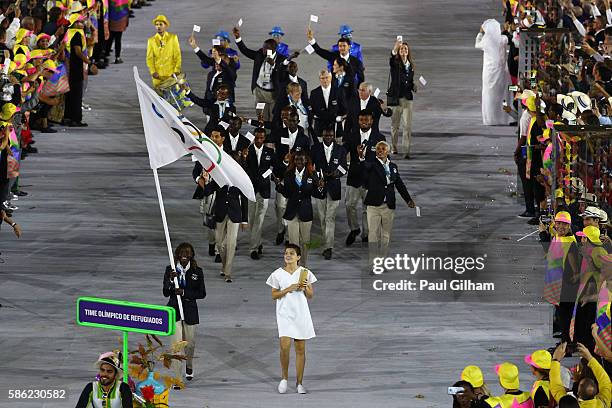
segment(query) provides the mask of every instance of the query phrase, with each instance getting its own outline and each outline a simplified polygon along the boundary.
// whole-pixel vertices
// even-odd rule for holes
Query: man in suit
[[[240,225],[248,225],[248,206],[247,201],[241,192],[237,187],[226,185],[222,187],[217,184],[214,180],[205,179],[204,196],[215,194],[213,209],[216,225],[216,241],[221,258],[222,267],[221,276],[224,276],[227,283],[232,283],[232,266],[236,247],[238,230]],[[227,132],[222,126],[217,126],[211,133],[210,137],[217,146],[222,148]]]
[[[196,325],[200,323],[196,300],[206,298],[206,292],[203,272],[195,260],[195,253],[192,245],[184,242],[176,248],[174,256],[174,265],[167,265],[163,280],[163,295],[169,299],[167,305],[174,308],[176,312],[176,324],[175,333],[171,336],[170,343],[178,341],[187,341],[185,352],[187,358],[185,371],[187,380],[191,380],[193,376],[193,360],[195,344]],[[175,360],[172,364],[175,372],[175,378],[182,378],[181,362]],[[181,320],[178,296],[182,297],[180,300],[185,320]],[[174,278],[178,279],[179,288],[175,287]]]
[[[307,155],[303,152],[296,152],[283,178],[275,178],[276,188],[277,192],[283,195],[287,200],[286,209],[282,217],[287,221],[287,226],[289,239],[289,243],[297,245],[301,247],[301,258],[300,263],[303,267],[307,264],[308,250],[310,243],[311,229],[313,217],[312,197],[321,198],[325,196],[324,181],[317,178],[308,162]]]
[[[308,90],[307,83],[305,80],[298,76],[298,64],[293,60],[288,63],[287,68],[282,74],[280,90],[283,94],[283,95],[287,95],[287,85],[290,83],[295,83],[300,85],[302,91],[301,100],[308,100]]]
[[[363,169],[363,176],[367,192],[364,203],[367,207],[367,217],[369,232],[369,266],[375,257],[386,257],[388,250],[396,205],[395,188],[410,208],[414,208],[415,204],[410,195],[399,173],[397,165],[388,159],[389,145],[384,141],[379,141],[376,145],[376,159],[368,161],[366,157],[366,149],[362,147],[358,148],[360,162]]]
[[[280,109],[286,106],[294,106],[299,116],[299,124],[304,129],[308,129],[310,125],[312,115],[309,101],[307,96],[304,95],[300,84],[291,82],[286,87],[286,94],[282,96],[278,99],[273,112],[273,121],[277,123],[281,122],[280,115]]]
[[[310,143],[302,128],[298,125],[299,117],[296,112],[291,112],[287,121],[287,127],[278,130],[279,137],[276,145],[275,152],[278,162],[275,172],[276,177],[282,179],[290,158],[290,153],[305,152],[309,152]],[[276,194],[275,199],[275,211],[277,219],[277,231],[276,244],[279,245],[284,242],[285,227],[286,223],[283,217],[286,208],[287,202],[286,198],[281,194]]]
[[[263,116],[265,121],[271,120],[275,102],[279,92],[280,86],[281,71],[286,69],[285,57],[276,53],[277,42],[273,39],[267,39],[263,44],[262,48],[256,51],[247,47],[242,40],[240,30],[234,26],[233,33],[236,39],[236,43],[240,51],[248,58],[254,61],[252,74],[251,89],[255,97],[255,103],[265,103],[265,107],[263,111]]]
[[[225,85],[220,85],[217,90],[216,95],[216,101],[212,103],[208,102],[206,99],[196,96],[190,89],[186,96],[198,106],[202,107],[203,112],[207,120],[207,123],[204,129],[204,133],[208,135],[221,121],[229,123],[232,117],[236,116],[236,107],[229,101],[230,92],[229,87]]]
[[[313,120],[313,142],[318,143],[324,129],[330,126],[334,127],[336,138],[342,137],[342,120],[345,113],[345,109],[340,98],[338,96],[338,91],[331,86],[332,74],[326,70],[321,70],[319,76],[320,86],[312,90],[310,96],[310,101]]]
[[[349,101],[347,121],[347,133],[356,132],[359,128],[358,120],[359,114],[363,109],[372,112],[373,118],[372,128],[377,132],[379,132],[379,124],[381,116],[390,117],[392,116],[393,112],[391,108],[387,107],[385,102],[376,98],[372,95],[372,85],[366,82],[362,82],[358,88],[358,95],[360,96]]]
[[[242,119],[237,116],[234,117],[230,118],[228,129],[228,137],[224,141],[223,150],[231,156],[235,160],[240,163],[242,154],[248,148],[251,143],[248,139],[239,132],[242,126]]]
[[[211,56],[206,55],[198,46],[193,35],[189,37],[189,43],[200,60],[213,68],[207,75],[207,79],[205,99],[210,102],[214,103],[217,89],[222,84],[228,85],[230,92],[230,99],[233,103],[235,99],[234,90],[237,77],[236,69],[236,62],[227,56],[225,49],[221,46],[214,46],[211,52]]]
[[[324,198],[315,200],[317,208],[322,231],[325,239],[325,244],[323,254],[324,258],[328,260],[331,259],[334,242],[336,213],[341,197],[341,184],[340,179],[347,171],[346,157],[347,153],[343,146],[338,145],[335,141],[335,135],[333,125],[332,125],[323,130],[323,142],[313,146],[312,153],[312,160],[319,178],[324,180],[327,193]]]
[[[258,128],[254,131],[255,138],[253,144],[249,146],[247,152],[245,169],[253,185],[256,197],[256,202],[248,201],[248,219],[251,227],[250,236],[250,255],[252,259],[259,260],[262,253],[262,228],[268,206],[271,189],[270,177],[277,164],[276,156],[274,150],[264,145],[266,134],[264,128]]]
[[[331,51],[323,49],[317,43],[313,31],[309,27],[307,34],[307,38],[317,54],[324,59],[333,64],[333,61],[337,58],[343,58],[348,64],[350,71],[346,74],[354,76],[356,85],[360,84],[365,80],[364,71],[364,67],[361,61],[357,58],[351,55],[350,54],[351,40],[347,38],[340,38],[337,43],[338,51]]]
[[[350,163],[347,178],[347,188],[346,192],[345,203],[350,232],[346,240],[346,245],[349,246],[353,244],[357,236],[361,233],[362,238],[362,242],[368,242],[368,228],[366,210],[365,204],[362,207],[362,225],[363,231],[361,231],[358,219],[357,206],[360,201],[363,202],[368,188],[364,186],[364,180],[359,158],[359,149],[365,150],[365,161],[372,161],[376,160],[375,147],[378,142],[385,140],[384,136],[372,128],[373,120],[373,116],[371,112],[364,110],[359,113],[359,130],[352,133],[346,145],[350,154]]]

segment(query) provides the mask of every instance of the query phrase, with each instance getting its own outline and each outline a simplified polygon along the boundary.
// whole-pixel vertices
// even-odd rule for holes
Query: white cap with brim
[[[96,369],[99,369],[102,364],[107,364],[112,366],[117,372],[117,376],[122,376],[123,372],[120,367],[120,363],[119,359],[114,352],[108,352],[100,355],[98,359],[94,365]]]

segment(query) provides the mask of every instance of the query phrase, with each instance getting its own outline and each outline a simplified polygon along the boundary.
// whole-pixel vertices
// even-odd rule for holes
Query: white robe
[[[505,100],[509,103],[509,95],[508,86],[511,82],[506,60],[506,48],[508,41],[507,37],[501,34],[501,28],[499,22],[493,19],[488,19],[483,24],[484,34],[479,33],[476,39],[475,48],[483,50],[482,98],[482,116],[484,125],[507,125],[510,118],[508,114],[503,111],[503,101]]]

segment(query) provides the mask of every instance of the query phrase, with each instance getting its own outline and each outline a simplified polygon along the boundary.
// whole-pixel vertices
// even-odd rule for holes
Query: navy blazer
[[[266,52],[261,48],[256,51],[249,48],[245,45],[243,40],[242,40],[236,44],[241,52],[248,58],[254,61],[252,75],[251,90],[253,91],[256,87],[261,67],[267,57]],[[277,52],[275,58],[275,65],[271,74],[271,82],[273,87],[272,91],[275,98],[278,96],[279,92],[282,72],[286,69],[286,65],[283,64],[286,58]]]
[[[347,109],[347,116],[345,128],[347,134],[359,131],[359,114],[361,110],[361,101],[359,97],[355,97],[349,103]],[[372,95],[369,99],[365,109],[373,113],[373,123],[372,128],[378,132],[379,132],[379,124],[381,116],[391,117],[393,112],[388,106],[386,110],[383,110],[379,101],[379,100]]]
[[[230,103],[230,106],[226,108],[222,117],[220,117],[219,108],[215,101],[211,101],[199,97],[191,91],[188,95],[189,99],[197,105],[202,107],[203,113],[209,117],[208,121],[204,129],[204,134],[209,135],[213,128],[215,127],[222,121],[229,123],[230,119],[236,116],[236,109],[234,105]]]
[[[304,152],[309,154],[310,148],[310,139],[306,135],[303,128],[298,126],[298,133],[294,144],[292,148],[290,149],[289,145],[283,144],[281,139],[289,137],[289,128],[283,128],[278,131],[275,142],[275,151],[279,161],[284,161],[285,156],[290,150],[291,153],[300,152]]]
[[[223,150],[229,154],[233,157],[238,152],[239,154],[243,150],[249,147],[251,143],[246,137],[239,133],[238,143],[237,141],[236,150],[232,149],[231,142],[229,132],[228,135],[225,139],[223,145]]]
[[[204,189],[204,195],[208,196],[216,192],[215,200],[213,206],[213,210],[216,222],[222,222],[227,215],[232,222],[237,223],[248,222],[248,201],[238,188],[234,186],[226,186],[220,187],[214,180],[210,180]]]
[[[350,158],[350,163],[347,178],[347,185],[358,188],[360,187],[364,187],[364,179],[362,173],[362,167],[360,163],[357,147],[361,144],[360,136],[361,137],[359,130],[355,133],[352,133],[345,145],[348,147]],[[385,141],[385,137],[381,134],[373,129],[372,128],[368,142],[365,148],[365,161],[370,162],[376,160],[375,146],[380,141]]]
[[[281,110],[285,107],[290,105],[289,98],[286,94],[278,98],[275,103],[273,111],[273,117],[272,119],[273,123],[282,123],[281,114]],[[311,126],[312,122],[312,109],[308,97],[304,98],[303,94],[301,97],[301,101],[306,111],[307,119],[309,127]]]
[[[181,297],[185,321],[185,323],[190,325],[199,324],[199,317],[196,299],[204,299],[206,296],[206,290],[204,280],[203,270],[199,267],[192,266],[185,273],[185,280],[184,295]],[[180,320],[180,312],[178,306],[178,300],[174,290],[175,286],[173,280],[170,280],[170,272],[173,270],[169,264],[166,268],[163,280],[163,295],[169,298],[167,305],[174,308],[176,312],[176,321]]]
[[[384,166],[377,158],[373,161],[362,161],[363,173],[364,180],[367,191],[364,201],[364,205],[368,206],[379,206],[386,203],[389,209],[396,209],[395,187],[403,199],[407,202],[411,201],[411,197],[399,173],[397,165],[388,160],[390,170],[389,183],[387,181]]]
[[[295,172],[286,173],[284,177],[283,182],[276,185],[276,190],[287,198],[287,206],[283,218],[286,220],[292,220],[297,216],[299,221],[306,222],[313,220],[313,210],[311,197],[323,199],[325,196],[325,188],[321,189],[318,188],[318,179],[315,174],[308,176],[306,170],[304,170],[301,186],[298,186],[295,177]]]
[[[336,129],[336,137],[342,137],[342,124],[339,122],[336,126],[336,117],[341,116],[345,114],[345,107],[339,91],[334,87],[330,85],[330,94],[328,100],[328,105],[326,106],[321,86],[318,87],[313,89],[310,95],[310,102],[312,110],[313,120],[314,140],[316,144],[318,142],[317,137],[321,137],[322,130],[331,125]]]
[[[257,162],[257,155],[255,151],[255,146],[251,145],[248,149],[248,155],[246,161],[246,171],[253,185],[255,193],[259,193],[262,197],[267,199],[270,198],[271,188],[271,175],[264,178],[261,176],[269,169],[275,170],[277,166],[277,159],[273,150],[266,146],[262,146],[262,151],[259,165]]]
[[[341,199],[341,183],[340,178],[344,176],[347,172],[348,168],[346,161],[346,151],[344,147],[335,143],[332,144],[333,147],[329,162],[327,162],[325,155],[324,146],[323,142],[313,146],[311,156],[317,172],[322,171],[324,176],[326,192],[332,200],[337,201]],[[342,167],[343,172],[337,168]]]

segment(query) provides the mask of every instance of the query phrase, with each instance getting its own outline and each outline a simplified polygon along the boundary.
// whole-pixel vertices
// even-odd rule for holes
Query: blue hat
[[[284,36],[285,34],[280,26],[274,26],[269,34],[270,35],[279,35]]]
[[[342,35],[348,35],[352,33],[353,31],[353,29],[348,25],[341,25],[339,29],[339,31],[338,35],[344,36]]]
[[[230,39],[230,36],[228,32],[226,31],[222,31],[222,30],[215,34],[215,37],[220,37],[228,41],[229,43]]]

